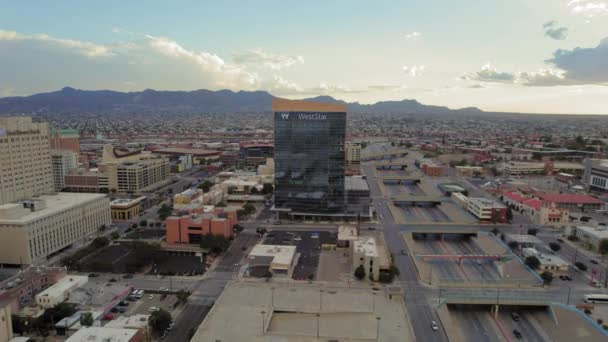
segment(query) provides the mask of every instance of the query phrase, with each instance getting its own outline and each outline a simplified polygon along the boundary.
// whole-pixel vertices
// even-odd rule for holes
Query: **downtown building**
[[[320,103],[279,99],[273,99],[274,138],[275,186],[273,210],[277,217],[284,217],[294,219],[331,219],[342,220],[370,216],[369,206],[361,205],[361,199],[355,200],[357,206],[349,206],[347,184],[351,184],[345,175],[345,165],[346,105],[331,103]],[[369,202],[369,189],[366,180],[364,188],[358,183],[356,189],[358,198],[362,193],[367,193],[365,201]],[[368,209],[361,212],[362,207]]]
[[[47,123],[34,123],[30,117],[7,117],[0,120],[0,264],[22,265],[43,263],[51,256],[78,241],[84,241],[102,226],[111,223],[109,199],[105,195],[89,194],[56,193],[54,186],[52,157],[49,140],[49,129]]]

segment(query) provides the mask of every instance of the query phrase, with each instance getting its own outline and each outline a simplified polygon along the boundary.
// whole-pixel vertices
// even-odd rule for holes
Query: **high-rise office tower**
[[[70,171],[76,169],[78,166],[78,153],[68,150],[51,150],[52,172],[53,172],[54,184],[55,191],[59,192],[65,187],[65,183],[64,178]]]
[[[346,123],[346,105],[331,103],[320,103],[279,99],[273,99],[274,128],[275,187],[274,198],[274,210],[281,214],[293,217],[302,216],[342,216],[345,211],[345,156],[344,147]]]
[[[1,117],[0,122],[0,204],[54,192],[54,186],[49,145],[49,129],[47,123],[33,123],[31,117]]]

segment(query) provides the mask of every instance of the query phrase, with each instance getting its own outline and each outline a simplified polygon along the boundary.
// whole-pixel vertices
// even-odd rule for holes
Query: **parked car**
[[[122,278],[126,279],[130,279],[134,277],[133,274],[126,274],[122,276],[124,277]]]
[[[108,282],[116,282],[118,281],[114,278],[112,278],[108,280],[110,281]]]
[[[152,294],[151,293],[148,297],[149,301],[150,300],[154,299],[154,295]]]
[[[91,273],[87,276],[90,278],[94,278],[99,277],[99,275],[95,273]]]
[[[435,321],[431,321],[431,327],[433,331],[437,331],[438,329],[438,327]]]
[[[114,317],[114,315],[110,313],[107,313],[107,314],[103,316],[103,320],[112,320]]]
[[[593,264],[596,264],[597,266],[598,262],[596,260],[592,259],[589,261]]]
[[[165,287],[160,287],[159,290],[162,291],[169,291],[169,289]]]
[[[150,307],[148,310],[148,312],[153,313],[151,312],[155,312],[161,310],[157,307],[153,306],[154,307]]]

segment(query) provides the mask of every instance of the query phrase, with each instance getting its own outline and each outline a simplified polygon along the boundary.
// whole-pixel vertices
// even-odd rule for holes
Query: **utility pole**
[[[571,286],[568,287],[567,301],[567,305],[569,305],[571,290]]]

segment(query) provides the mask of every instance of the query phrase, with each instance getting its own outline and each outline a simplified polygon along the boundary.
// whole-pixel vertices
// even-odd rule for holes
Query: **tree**
[[[227,249],[230,243],[228,239],[222,235],[206,234],[202,235],[200,244],[201,248],[207,249],[212,253],[217,255]]]
[[[189,291],[182,289],[181,289],[177,292],[176,296],[178,300],[179,303],[186,303],[191,293]]]
[[[168,217],[171,215],[172,211],[170,207],[165,204],[162,204],[162,205],[157,212],[159,219],[159,220],[163,221]]]
[[[528,229],[527,233],[530,235],[536,236],[537,232],[538,234],[538,229],[534,228],[529,228],[531,229]]]
[[[509,248],[513,249],[512,250],[516,249],[519,245],[518,242],[514,241],[510,241],[508,244]]]
[[[208,180],[206,180],[198,186],[198,188],[203,190],[204,193],[206,193],[210,191],[210,189],[214,184],[214,183]]]
[[[271,194],[274,190],[274,186],[272,184],[268,183],[264,183],[263,185],[262,192],[263,194],[267,195]]]
[[[258,194],[259,191],[258,190],[256,187],[252,187],[250,191],[251,194],[253,195]]]
[[[550,249],[555,252],[558,252],[561,248],[561,247],[558,243],[554,242],[550,242],[549,245]]]
[[[493,228],[491,231],[492,234],[496,236],[497,234],[498,236],[499,230],[497,228]]]
[[[121,235],[117,232],[112,232],[110,236],[112,240],[115,240],[119,238],[120,236]]]
[[[238,233],[242,232],[244,229],[244,227],[238,224],[235,224],[233,228],[234,231]]]
[[[525,259],[525,264],[532,269],[538,269],[540,266],[540,260],[535,256],[530,256]]]
[[[94,321],[92,314],[89,312],[87,312],[80,316],[80,323],[82,326],[89,327],[93,325]]]
[[[247,215],[254,213],[256,210],[255,206],[249,203],[247,203],[243,205],[243,209]]]
[[[105,224],[102,224],[99,229],[99,230],[103,232],[104,231],[105,231],[107,227],[106,226]]]
[[[540,274],[540,275],[543,280],[544,284],[549,285],[550,285],[553,279],[553,273],[548,271],[545,271]]]
[[[94,239],[91,244],[96,249],[104,247],[108,245],[110,241],[109,241],[107,237],[98,237]]]
[[[153,312],[149,317],[148,323],[152,330],[156,335],[160,335],[169,327],[172,322],[172,319],[170,313],[163,309]]]
[[[366,274],[365,275],[365,270],[363,266],[364,265],[359,265],[356,269],[354,273],[355,277],[359,280],[363,280],[364,279]]]
[[[148,224],[147,220],[141,220],[139,224],[141,227],[146,227]]]
[[[507,221],[511,222],[513,218],[513,212],[511,208],[509,206],[507,209],[506,215]]]
[[[602,239],[598,247],[598,250],[600,254],[604,255],[608,254],[608,239]]]
[[[226,207],[226,205],[224,201],[220,201],[217,205],[216,203],[216,207]]]

